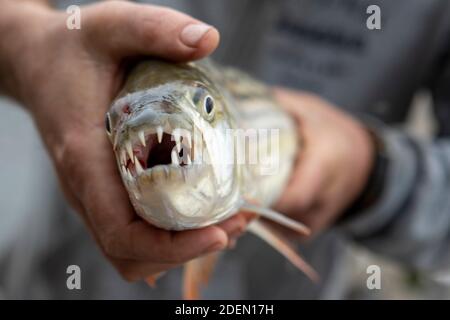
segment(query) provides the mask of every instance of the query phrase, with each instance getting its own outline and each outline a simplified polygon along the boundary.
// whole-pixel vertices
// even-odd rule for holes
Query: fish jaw
[[[149,175],[141,175],[135,184],[128,187],[130,198],[138,214],[147,221],[158,227],[169,230],[181,230],[201,228],[210,225],[214,224],[225,219],[237,211],[235,210],[217,210],[217,194],[215,193],[216,187],[211,178],[211,171],[208,169],[197,167],[185,171],[186,178],[180,176],[180,172],[174,173],[174,168],[159,168],[154,169],[162,171],[169,169],[160,180],[156,181]]]

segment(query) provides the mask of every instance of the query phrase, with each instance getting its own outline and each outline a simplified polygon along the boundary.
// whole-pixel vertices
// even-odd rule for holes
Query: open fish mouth
[[[153,179],[151,180],[160,181],[168,178],[177,179],[186,179],[186,174],[194,165],[199,163],[199,157],[196,158],[196,154],[203,144],[202,142],[195,144],[193,136],[189,130],[178,128],[172,130],[168,125],[162,126],[150,127],[141,129],[134,134],[129,134],[127,139],[117,148],[118,160],[121,173],[128,180],[135,181],[142,177],[146,180]]]

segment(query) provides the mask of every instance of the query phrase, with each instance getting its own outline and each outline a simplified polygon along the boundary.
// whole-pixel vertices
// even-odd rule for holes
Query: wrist
[[[45,1],[36,1],[26,0],[22,1],[0,0],[0,5],[2,9],[0,12],[0,33],[2,37],[0,41],[0,92],[4,93],[21,102],[24,102],[23,93],[26,87],[32,85],[26,81],[33,65],[39,58],[36,48],[40,45],[47,30],[56,13]]]
[[[343,215],[343,219],[348,218],[371,207],[376,204],[381,197],[384,187],[384,186],[388,164],[388,160],[385,153],[385,147],[375,130],[368,128],[368,130],[373,146],[374,151],[373,154],[372,165],[365,185],[357,197],[352,203]]]

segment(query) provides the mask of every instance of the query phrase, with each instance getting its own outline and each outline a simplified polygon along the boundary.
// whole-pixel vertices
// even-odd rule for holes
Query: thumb
[[[182,61],[199,59],[212,53],[219,44],[219,33],[215,28],[199,21],[183,13],[164,7],[117,1],[110,1],[86,7],[82,15],[85,22],[83,28],[89,43],[97,47],[106,54],[118,59],[129,56],[138,55],[151,55],[171,60]]]

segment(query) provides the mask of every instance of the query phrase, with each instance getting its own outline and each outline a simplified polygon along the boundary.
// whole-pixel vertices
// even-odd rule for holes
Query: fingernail
[[[207,248],[204,252],[205,253],[210,253],[224,249],[225,245],[222,242],[218,242],[214,244]]]
[[[203,24],[188,24],[182,31],[180,35],[180,38],[183,43],[187,46],[192,47],[196,47],[196,46],[207,32],[213,28],[209,25]]]

